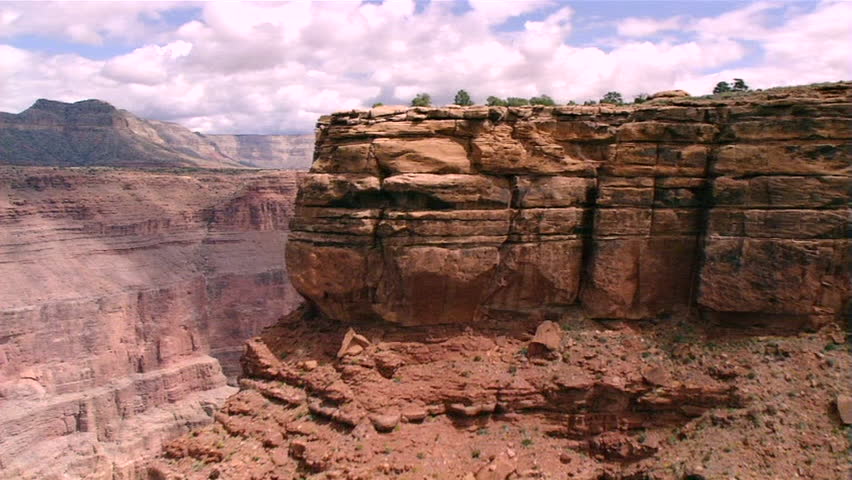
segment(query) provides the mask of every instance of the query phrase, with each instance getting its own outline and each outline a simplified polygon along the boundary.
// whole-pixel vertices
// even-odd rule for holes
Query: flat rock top
[[[580,105],[499,107],[495,106],[476,105],[464,107],[456,105],[423,107],[395,106],[382,106],[370,109],[339,111],[320,118],[320,124],[328,123],[337,118],[377,119],[391,117],[420,117],[432,119],[473,118],[486,118],[490,111],[514,112],[524,117],[534,113],[550,113],[558,115],[612,113],[657,108],[661,106],[729,106],[749,104],[807,103],[849,101],[852,94],[852,82],[841,82],[817,84],[802,86],[782,87],[738,93],[727,93],[718,95],[690,96],[682,90],[659,92],[653,95],[650,101],[640,104],[630,104],[616,105],[601,104],[589,106]]]

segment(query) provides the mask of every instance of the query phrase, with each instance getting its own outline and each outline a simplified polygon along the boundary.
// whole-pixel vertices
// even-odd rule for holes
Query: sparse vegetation
[[[454,104],[462,106],[469,106],[473,105],[471,98],[467,91],[463,89],[457,92],[454,99]]]
[[[385,105],[381,102],[377,102],[373,104],[372,104],[371,108],[374,108],[383,106]]]
[[[554,106],[555,104],[554,100],[550,96],[546,95],[539,96],[530,98],[529,102],[531,105],[535,105]]]
[[[645,93],[641,93],[635,97],[633,103],[637,104],[641,104],[644,103],[649,100],[649,94]]]
[[[506,101],[500,98],[493,96],[489,96],[486,100],[486,104],[489,106],[507,106],[507,105]]]
[[[739,78],[733,78],[733,85],[725,81],[718,82],[713,90],[713,94],[715,95],[732,92],[745,92],[750,91],[750,88],[743,79]]]
[[[600,101],[601,104],[609,104],[620,105],[624,103],[621,93],[614,91],[610,91],[603,96]]]
[[[731,87],[729,83],[728,82],[722,81],[723,82],[718,82],[716,86],[714,87],[713,94],[719,94],[729,92],[731,91]]]
[[[418,107],[426,107],[431,106],[432,101],[430,94],[426,93],[418,93],[411,101],[411,106]]]

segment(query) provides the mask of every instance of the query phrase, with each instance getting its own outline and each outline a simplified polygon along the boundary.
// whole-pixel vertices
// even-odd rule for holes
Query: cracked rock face
[[[503,108],[497,107],[386,109],[338,113],[320,120],[313,170],[302,181],[286,257],[293,285],[328,317],[347,322],[380,319],[404,325],[468,323],[499,312],[521,315],[578,306],[591,318],[642,319],[697,304],[708,317],[721,321],[814,324],[841,316],[849,298],[848,202],[850,198],[850,83],[783,89],[725,100],[671,98],[637,106]]]

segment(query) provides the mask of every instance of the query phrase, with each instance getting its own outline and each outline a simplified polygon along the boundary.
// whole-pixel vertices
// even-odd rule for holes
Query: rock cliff
[[[0,113],[0,164],[48,166],[98,166],[240,168],[245,167],[307,169],[312,157],[313,135],[203,135],[174,123],[143,119],[100,100],[89,100],[73,103],[67,103],[42,99],[20,114]]]
[[[235,389],[225,383],[237,375],[244,342],[301,301],[288,282],[282,252],[296,191],[297,172],[205,171],[173,171],[149,172],[103,168],[0,167],[0,432],[0,478],[132,478],[163,441],[209,421],[216,406]]]
[[[215,414],[215,423],[169,443],[148,471],[150,479],[256,478],[508,480],[512,479],[645,480],[796,478],[827,480],[847,477],[852,363],[848,333],[838,319],[849,303],[848,223],[851,83],[840,83],[729,96],[721,99],[663,98],[641,106],[524,108],[385,108],[336,114],[321,120],[313,171],[301,180],[286,257],[293,285],[310,301],[248,344],[239,391]]]
[[[496,313],[527,314],[578,306],[593,319],[648,319],[696,304],[710,318],[727,321],[817,323],[840,316],[849,302],[849,237],[851,84],[841,83],[807,88],[776,90],[727,100],[672,98],[637,106],[377,109],[334,114],[320,120],[314,167],[302,180],[287,257],[294,286],[329,318],[350,322],[377,318],[406,325],[465,323]]]

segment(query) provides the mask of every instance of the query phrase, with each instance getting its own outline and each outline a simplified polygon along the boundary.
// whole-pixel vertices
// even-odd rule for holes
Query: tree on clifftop
[[[614,104],[618,105],[623,104],[623,97],[619,92],[615,91],[610,91],[603,96],[600,101],[601,104]]]
[[[469,95],[466,91],[462,89],[457,92],[454,99],[454,104],[462,106],[467,106],[474,105]]]
[[[411,100],[411,106],[418,107],[426,107],[431,106],[431,96],[427,93],[419,93]]]
[[[738,78],[734,78],[734,84],[732,88],[732,91],[738,92],[742,92],[749,91],[750,89],[743,79]]]
[[[731,91],[731,86],[727,83],[729,82],[722,81],[718,82],[713,91],[713,95],[718,94],[729,92]]]
[[[529,103],[532,105],[537,105],[554,106],[555,104],[553,99],[547,95],[540,95],[542,96],[534,97],[530,98]]]
[[[713,93],[714,95],[719,94],[730,92],[746,92],[751,90],[742,78],[733,78],[733,85],[729,84],[730,83],[724,81],[718,82],[714,88]]]

